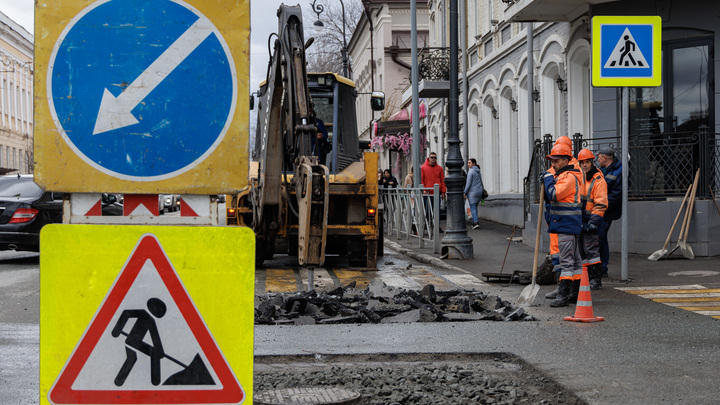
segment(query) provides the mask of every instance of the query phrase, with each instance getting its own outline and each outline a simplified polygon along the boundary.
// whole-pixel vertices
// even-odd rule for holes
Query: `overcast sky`
[[[268,59],[267,46],[267,39],[269,35],[277,30],[277,20],[276,11],[283,0],[250,0],[251,4],[251,54],[250,91],[254,91],[265,77]],[[28,30],[32,35],[34,27],[34,0],[0,0],[0,11]],[[309,7],[311,2],[307,0],[284,0],[286,4],[299,4],[304,8]]]

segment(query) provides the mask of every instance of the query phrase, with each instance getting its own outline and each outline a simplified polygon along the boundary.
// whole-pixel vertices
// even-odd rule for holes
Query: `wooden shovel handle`
[[[693,184],[693,190],[691,195],[689,204],[688,209],[687,222],[683,239],[686,243],[689,229],[690,220],[693,212],[694,204],[697,191],[699,176],[700,169],[697,169],[695,177]]]
[[[691,193],[692,188],[692,184],[691,186],[689,186],[679,209],[677,213],[674,221],[669,232],[665,242],[662,248],[663,252],[666,248],[671,238],[673,232],[676,225],[690,193]]]
[[[532,274],[532,284],[536,284],[535,283],[537,272],[538,259],[539,251],[540,235],[542,222],[542,216],[544,205],[544,193],[545,195],[544,185],[541,185],[541,191],[539,204],[538,215],[538,223],[537,227],[536,234],[533,265]]]
[[[686,227],[688,227],[690,212],[690,202],[688,202],[688,205],[686,209],[685,214],[681,228],[678,237],[678,245],[681,240],[683,240],[683,236],[685,232]],[[690,187],[691,191],[691,195],[690,200],[692,200],[692,196],[694,192],[695,184],[694,180],[693,183]],[[696,174],[696,179],[699,172],[699,168]]]

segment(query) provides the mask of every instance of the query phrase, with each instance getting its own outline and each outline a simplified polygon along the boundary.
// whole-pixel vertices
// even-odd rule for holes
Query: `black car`
[[[45,192],[38,185],[34,183],[32,175],[11,175],[0,177],[0,250],[39,251],[39,239],[40,229],[48,223],[62,223],[63,205],[63,194],[55,192]]]

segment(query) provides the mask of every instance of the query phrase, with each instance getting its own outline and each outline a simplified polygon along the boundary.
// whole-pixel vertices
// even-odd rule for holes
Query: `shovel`
[[[669,253],[667,249],[666,249],[676,225],[690,193],[691,193],[692,187],[693,186],[689,186],[684,198],[678,211],[674,221],[672,225],[662,249],[656,251],[649,256],[648,260],[656,261],[665,258]]]
[[[689,231],[690,223],[694,207],[695,197],[696,197],[698,181],[699,177],[699,168],[696,173],[695,178],[693,184],[693,189],[688,206],[688,210],[686,216],[686,222],[684,231],[684,235],[677,241],[683,256],[689,259],[694,259],[694,253],[691,247],[687,243],[687,238]]]
[[[525,287],[521,293],[517,301],[518,306],[526,306],[532,304],[538,293],[540,288],[536,282],[539,248],[541,226],[542,224],[542,216],[544,205],[544,197],[545,191],[543,186],[541,189],[538,214],[538,222],[537,226],[535,244],[533,266],[531,284]]]

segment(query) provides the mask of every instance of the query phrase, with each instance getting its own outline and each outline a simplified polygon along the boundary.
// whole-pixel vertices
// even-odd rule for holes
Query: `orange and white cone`
[[[571,317],[571,316],[564,317],[564,321],[587,322],[595,322],[604,321],[604,317],[594,316],[593,312],[587,267],[583,265],[583,271],[582,271],[580,287],[576,307],[575,315]]]

